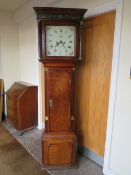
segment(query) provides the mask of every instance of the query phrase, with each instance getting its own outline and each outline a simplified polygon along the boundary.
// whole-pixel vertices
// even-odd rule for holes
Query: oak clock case
[[[74,100],[75,92],[75,72],[78,66],[79,61],[81,40],[80,29],[80,24],[87,9],[78,9],[60,8],[40,7],[36,7],[35,10],[37,15],[38,23],[39,49],[39,60],[43,64],[44,68],[45,94],[45,132],[43,132],[42,141],[42,162],[46,168],[63,168],[72,167],[76,164],[77,150],[77,137],[75,131],[75,123],[76,123],[74,106],[75,106]]]

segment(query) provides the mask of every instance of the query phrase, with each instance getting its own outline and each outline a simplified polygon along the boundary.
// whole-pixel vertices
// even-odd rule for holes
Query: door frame
[[[116,173],[111,170],[110,167],[110,158],[111,154],[112,138],[113,133],[114,115],[115,108],[116,94],[117,83],[118,73],[119,56],[120,48],[120,40],[122,27],[122,23],[123,5],[123,0],[116,0],[116,1],[102,6],[95,9],[89,10],[86,16],[84,17],[87,19],[94,16],[104,13],[114,10],[116,10],[115,28],[114,35],[113,51],[112,62],[111,78],[110,83],[109,103],[108,110],[107,128],[106,133],[106,138],[105,149],[104,160],[103,173],[106,175],[116,175]]]

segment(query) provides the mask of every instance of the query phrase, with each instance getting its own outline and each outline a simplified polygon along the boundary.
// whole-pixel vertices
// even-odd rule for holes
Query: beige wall
[[[14,21],[13,14],[10,12],[0,10],[0,78],[3,78],[5,82],[5,88],[6,90],[11,86],[13,82],[19,80],[20,75],[19,62],[19,52],[18,33],[18,27],[16,23]]]

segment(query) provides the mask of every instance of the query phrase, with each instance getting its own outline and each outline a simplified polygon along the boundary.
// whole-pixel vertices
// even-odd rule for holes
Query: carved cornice
[[[75,21],[79,20],[78,21],[82,20],[84,15],[87,10],[88,9],[80,9],[64,8],[59,8],[43,7],[34,7],[34,9],[37,15],[37,19],[40,20],[52,19],[57,20],[68,20]]]

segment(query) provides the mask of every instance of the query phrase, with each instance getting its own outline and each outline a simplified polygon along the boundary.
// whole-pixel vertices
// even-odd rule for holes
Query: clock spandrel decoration
[[[45,167],[50,168],[57,168],[74,166],[76,162],[77,148],[77,137],[75,131],[75,113],[74,109],[75,103],[74,104],[75,81],[75,71],[80,60],[81,54],[81,24],[84,15],[87,10],[85,9],[63,8],[39,7],[33,7],[37,15],[38,25],[39,47],[39,59],[44,65],[45,71],[44,75],[45,83],[45,131],[42,137],[42,161]]]

